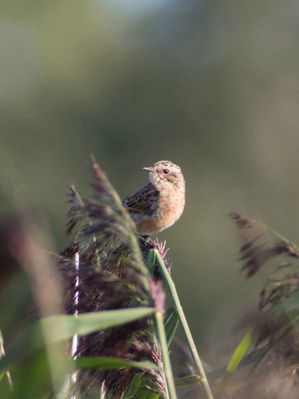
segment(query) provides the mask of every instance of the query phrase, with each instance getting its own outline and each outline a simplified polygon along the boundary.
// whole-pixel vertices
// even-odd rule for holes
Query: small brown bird
[[[123,204],[127,209],[136,225],[138,234],[146,236],[161,232],[174,224],[180,217],[183,211],[185,204],[185,181],[182,173],[180,167],[169,161],[159,161],[150,167],[144,167],[143,169],[149,172],[149,183],[134,194],[124,199]]]

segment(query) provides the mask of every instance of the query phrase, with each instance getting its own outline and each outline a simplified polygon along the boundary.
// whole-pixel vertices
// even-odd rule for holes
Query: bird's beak
[[[142,169],[146,171],[151,172],[152,171],[152,167],[143,167]]]

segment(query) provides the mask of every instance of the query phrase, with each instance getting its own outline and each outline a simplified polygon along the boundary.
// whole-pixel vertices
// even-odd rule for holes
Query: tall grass
[[[153,398],[178,398],[169,349],[179,321],[183,322],[196,364],[201,364],[197,372],[198,380],[203,382],[207,397],[211,398],[211,392],[168,269],[170,263],[166,256],[165,246],[158,242],[145,241],[137,236],[135,226],[117,194],[95,160],[91,158],[92,183],[93,195],[89,199],[82,198],[74,186],[70,187],[68,192],[67,233],[70,238],[69,245],[59,254],[46,254],[37,243],[37,233],[33,231],[34,223],[19,215],[17,219],[19,224],[26,227],[26,232],[16,229],[16,233],[21,235],[19,245],[12,254],[12,259],[28,280],[28,295],[33,297],[31,307],[33,311],[31,317],[24,318],[24,327],[17,330],[12,339],[5,340],[0,367],[2,374],[1,384],[9,383],[4,395],[13,397],[22,393],[22,397],[41,397],[45,395],[58,397]],[[33,387],[24,368],[35,374],[37,369],[43,374],[42,385]],[[169,306],[165,300],[166,294],[165,287],[171,288]],[[9,328],[3,325],[4,336],[9,336]],[[19,246],[22,252],[18,253]]]
[[[227,366],[206,373],[191,332],[171,273],[166,244],[138,237],[135,226],[105,174],[92,156],[90,163],[92,194],[89,198],[82,198],[74,186],[69,187],[66,229],[69,239],[69,245],[58,254],[48,252],[49,242],[30,213],[15,209],[0,225],[1,284],[0,289],[1,308],[0,371],[0,398],[95,398],[118,399],[235,398],[250,398],[253,393],[258,397],[267,397],[263,392],[266,380],[270,390],[273,378],[280,382],[288,396],[274,396],[295,398],[297,393],[293,386],[287,391],[286,384],[294,381],[299,357],[298,334],[299,273],[298,266],[299,250],[295,245],[261,223],[237,213],[230,214],[239,229],[242,241],[240,260],[246,277],[251,277],[267,264],[272,265],[270,275],[261,291],[258,314],[231,355]],[[189,372],[178,375],[173,359],[173,352],[180,348],[184,352]],[[177,327],[181,325],[186,344],[177,338]]]

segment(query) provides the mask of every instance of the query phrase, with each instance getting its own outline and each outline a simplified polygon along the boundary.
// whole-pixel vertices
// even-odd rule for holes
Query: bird
[[[123,204],[129,213],[136,226],[137,232],[140,236],[147,237],[151,235],[156,234],[172,226],[182,215],[185,205],[185,182],[183,174],[179,166],[170,161],[164,160],[155,163],[149,167],[142,168],[149,173],[149,183],[132,195],[127,197],[123,200]]]

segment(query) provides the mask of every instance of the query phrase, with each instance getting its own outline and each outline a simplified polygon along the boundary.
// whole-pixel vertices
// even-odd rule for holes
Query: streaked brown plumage
[[[141,235],[151,235],[160,232],[174,224],[178,220],[182,213],[185,205],[185,182],[180,167],[169,161],[158,161],[153,166],[142,168],[149,172],[149,183],[134,194],[124,199],[123,204],[128,210],[137,228],[137,232]]]

